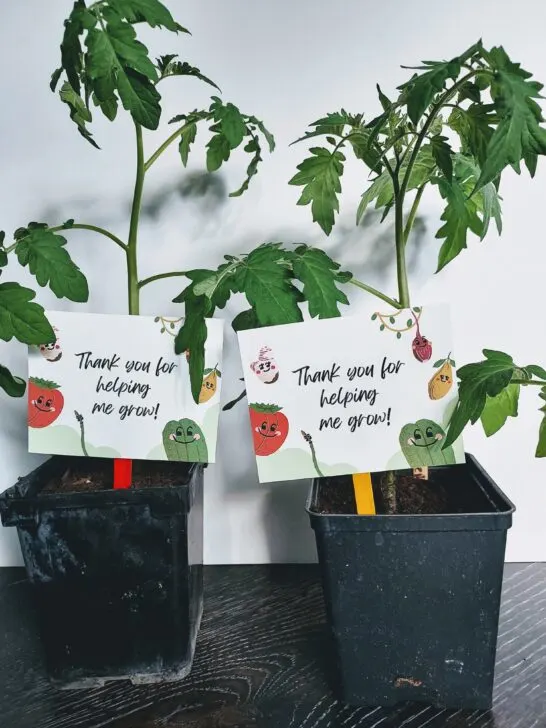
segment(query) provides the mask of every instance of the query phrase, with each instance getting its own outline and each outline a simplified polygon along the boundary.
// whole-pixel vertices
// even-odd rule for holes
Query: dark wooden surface
[[[546,728],[546,564],[516,564],[506,566],[496,677],[495,704],[494,711],[444,711],[431,707],[403,704],[394,709],[356,709],[335,702],[326,679],[329,663],[324,627],[324,610],[317,566],[254,566],[206,567],[205,613],[191,676],[183,682],[135,688],[125,683],[112,683],[104,688],[84,691],[57,691],[48,684],[24,571],[20,569],[0,569],[0,728],[180,728],[444,728]]]

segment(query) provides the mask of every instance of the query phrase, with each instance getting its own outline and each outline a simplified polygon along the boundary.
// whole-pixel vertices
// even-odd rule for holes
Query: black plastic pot
[[[190,671],[203,608],[203,466],[180,464],[180,486],[41,495],[40,491],[51,478],[62,475],[75,459],[55,456],[0,495],[0,510],[3,526],[16,526],[29,579],[33,584],[50,678],[61,687],[88,687],[100,685],[109,680],[127,679],[136,684],[183,678]],[[105,467],[112,467],[112,460],[103,462]]]
[[[499,611],[507,530],[511,525],[514,507],[470,454],[465,464],[434,469],[434,476],[447,488],[453,513],[442,515],[323,515],[316,511],[321,488],[341,483],[342,478],[315,479],[306,505],[316,537],[328,622],[337,663],[335,685],[340,701],[359,706],[389,706],[405,700],[421,701],[443,708],[487,709],[491,708]]]

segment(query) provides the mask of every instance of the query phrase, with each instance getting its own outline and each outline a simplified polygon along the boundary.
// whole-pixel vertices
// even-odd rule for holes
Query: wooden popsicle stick
[[[372,486],[371,473],[360,473],[352,475],[357,510],[357,514],[362,515],[376,515],[376,510]]]
[[[114,461],[114,474],[113,489],[126,489],[131,487],[132,481],[132,459],[124,459],[116,458]]]

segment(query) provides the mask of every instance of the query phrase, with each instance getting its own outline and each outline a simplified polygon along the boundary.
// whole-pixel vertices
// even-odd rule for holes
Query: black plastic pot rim
[[[429,532],[450,531],[504,530],[512,525],[512,515],[517,508],[470,453],[466,453],[466,464],[445,467],[471,467],[483,479],[488,481],[488,487],[492,490],[497,503],[492,502],[496,509],[489,512],[475,512],[447,514],[371,514],[365,515],[341,513],[320,513],[312,508],[322,478],[315,478],[312,482],[306,502],[306,510],[311,519],[313,528],[319,528],[323,531],[390,531],[394,532],[411,531]],[[476,487],[482,487],[475,477]]]

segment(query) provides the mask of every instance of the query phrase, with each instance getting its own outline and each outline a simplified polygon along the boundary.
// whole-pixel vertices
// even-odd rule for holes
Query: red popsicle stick
[[[114,480],[113,485],[114,489],[126,489],[130,487],[132,483],[132,459],[120,459],[116,458],[114,461]]]

